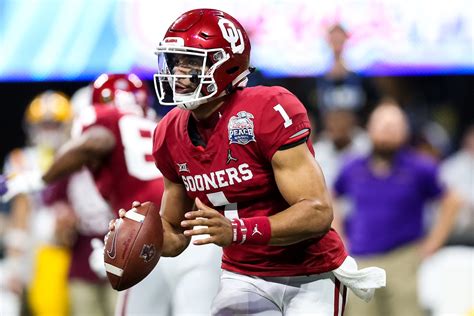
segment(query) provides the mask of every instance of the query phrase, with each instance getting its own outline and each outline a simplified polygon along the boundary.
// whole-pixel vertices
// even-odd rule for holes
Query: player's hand
[[[92,251],[88,259],[91,270],[94,271],[99,278],[104,279],[106,276],[106,272],[104,262],[104,244],[99,238],[95,238],[91,240],[91,243]]]
[[[181,226],[186,229],[183,234],[189,237],[203,235],[209,235],[209,237],[193,241],[193,244],[198,245],[203,245],[213,243],[219,246],[224,247],[230,245],[232,242],[232,226],[231,221],[214,209],[211,208],[202,203],[197,197],[195,201],[198,211],[191,211],[185,214],[186,220],[181,222]],[[205,226],[194,229],[195,226]]]
[[[2,175],[0,182],[0,195],[3,202],[8,202],[17,195],[23,193],[30,193],[34,192],[39,191],[45,186],[41,173],[37,172],[28,172],[10,176],[6,176]]]
[[[105,236],[104,239],[104,244],[108,243],[107,242],[108,237],[109,237],[111,232],[114,230],[118,220],[120,220],[124,217],[125,217],[127,211],[125,209],[121,208],[118,212],[119,218],[111,220],[109,223],[108,232]],[[140,202],[136,201],[135,200],[132,204],[132,208],[135,208],[140,206],[141,204]]]
[[[120,208],[118,212],[119,218],[113,219],[109,222],[108,229],[108,231],[104,238],[104,244],[107,244],[107,241],[112,231],[114,231],[119,222],[117,221],[121,221],[123,217],[124,217],[126,213],[125,209],[122,208],[121,210]]]

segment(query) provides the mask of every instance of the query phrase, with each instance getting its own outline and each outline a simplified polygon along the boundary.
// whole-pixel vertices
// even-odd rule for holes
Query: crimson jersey
[[[299,138],[311,128],[305,108],[293,94],[280,87],[266,87],[260,86],[236,91],[220,109],[220,118],[205,148],[193,145],[188,132],[188,123],[191,112],[176,108],[166,115],[155,130],[153,155],[160,170],[171,181],[184,184],[188,196],[193,199],[197,197],[207,204],[222,212],[228,219],[261,216],[270,216],[286,209],[289,205],[279,192],[272,169],[271,160],[276,151],[282,146]],[[331,230],[321,238],[308,240],[288,246],[232,245],[224,248],[222,267],[227,270],[245,274],[260,276],[290,276],[323,273],[337,268],[347,256],[341,240],[335,231]],[[311,142],[307,141],[308,146],[313,153]]]
[[[98,105],[86,109],[79,119],[80,126],[83,131],[95,126],[103,126],[113,133],[116,143],[114,149],[98,170],[93,173],[98,188],[103,197],[107,200],[115,211],[121,208],[129,209],[133,201],[151,201],[160,206],[163,189],[163,178],[160,172],[156,169],[152,155],[152,136],[156,123],[133,113],[129,113],[112,106]]]

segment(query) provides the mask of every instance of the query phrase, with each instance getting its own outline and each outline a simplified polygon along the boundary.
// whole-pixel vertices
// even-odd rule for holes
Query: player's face
[[[339,54],[341,53],[344,47],[345,43],[347,39],[347,34],[341,29],[337,27],[335,28],[329,32],[328,37],[328,41],[330,46],[334,53]]]
[[[383,106],[375,110],[369,121],[368,129],[369,135],[373,143],[374,149],[375,151],[386,152],[394,152],[400,148],[405,142],[408,136],[408,127],[406,119],[402,111],[396,107],[388,105],[390,106]]]
[[[67,140],[69,131],[69,124],[58,122],[50,121],[46,121],[36,124],[34,124],[28,127],[28,132],[32,145],[46,147],[51,149],[56,150]]]
[[[336,143],[349,141],[352,135],[353,130],[355,123],[355,118],[353,113],[349,111],[343,110],[334,110],[326,113],[324,117],[324,122],[326,131],[331,139]]]
[[[200,77],[203,73],[207,71],[207,67],[203,67],[203,57],[183,54],[173,53],[175,54],[166,54],[166,60],[170,73],[177,76],[176,85],[176,93],[185,94],[193,92],[198,86],[200,81]]]
[[[177,47],[171,47],[157,51],[158,61],[158,72],[155,76],[155,89],[158,97],[162,105],[177,105],[182,108],[188,110],[195,109],[207,99],[213,96],[212,92],[216,92],[216,84],[213,77],[213,72],[216,68],[209,69],[212,65],[207,52],[201,49]]]

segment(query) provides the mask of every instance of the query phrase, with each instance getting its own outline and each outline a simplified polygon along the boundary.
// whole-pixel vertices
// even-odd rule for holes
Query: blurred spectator
[[[323,118],[323,130],[320,137],[314,144],[315,152],[315,157],[324,172],[326,183],[328,187],[332,187],[341,167],[346,159],[354,155],[361,155],[366,154],[370,151],[371,144],[366,132],[361,128],[356,125],[356,118],[354,114],[351,110],[341,109],[331,109],[324,113]]]
[[[348,70],[344,62],[343,53],[344,47],[348,37],[348,33],[340,24],[336,24],[329,29],[327,39],[329,45],[333,53],[333,62],[330,69],[322,76],[318,78],[316,82],[317,103],[318,111],[323,112],[334,108],[347,110],[360,114],[360,112],[367,109],[367,106],[372,104],[378,100],[378,93],[374,87],[368,79],[362,77],[356,73]]]
[[[474,246],[474,125],[471,125],[467,130],[463,138],[462,148],[442,163],[440,172],[441,178],[446,185],[461,195],[462,200],[462,204],[454,230],[449,239],[449,243]]]
[[[5,234],[6,257],[3,284],[12,292],[21,297],[27,298],[23,305],[24,309],[30,309],[34,315],[64,315],[68,314],[67,283],[67,274],[70,258],[68,247],[72,241],[71,232],[75,223],[70,218],[70,208],[62,202],[46,207],[40,193],[12,195],[9,223],[8,229]],[[67,97],[63,93],[52,91],[47,91],[34,98],[28,106],[25,113],[24,124],[28,139],[28,146],[11,152],[6,161],[3,172],[10,179],[14,178],[17,184],[40,187],[42,183],[28,183],[30,179],[41,173],[52,163],[55,151],[68,139],[71,116],[71,106]],[[8,188],[12,192],[25,192],[20,188]]]
[[[421,309],[418,305],[416,275],[421,259],[432,254],[442,246],[451,231],[459,203],[455,195],[450,191],[444,190],[438,182],[437,165],[432,161],[404,147],[409,134],[406,116],[397,105],[391,102],[383,102],[371,115],[368,126],[369,135],[373,143],[372,152],[368,155],[358,157],[345,165],[337,179],[334,187],[336,195],[348,197],[353,204],[353,208],[344,221],[344,226],[349,250],[362,267],[375,265],[385,269],[387,273],[387,287],[376,292],[373,303],[366,304],[353,299],[348,306],[348,314],[369,316],[374,315],[422,315]],[[423,212],[425,204],[430,200],[441,198],[439,218],[428,234],[423,231]]]
[[[474,258],[474,248],[466,246],[449,246],[443,248],[432,256],[423,261],[418,273],[418,291],[420,299],[420,304],[428,311],[430,316],[450,316],[459,315],[474,316],[474,302],[473,298],[474,276],[473,270]]]
[[[363,129],[356,125],[356,116],[351,110],[343,109],[333,109],[326,111],[323,115],[323,130],[320,136],[313,145],[315,150],[315,157],[323,171],[327,187],[333,187],[336,178],[345,162],[355,156],[368,154],[371,148],[371,144],[367,134]],[[338,213],[334,216],[344,216],[348,211],[350,207],[347,199],[340,199],[338,207]]]
[[[325,179],[328,186],[332,186],[343,162],[349,156],[356,154],[366,154],[370,149],[370,142],[364,130],[358,126],[358,112],[366,106],[367,94],[363,78],[347,69],[343,60],[343,51],[348,35],[342,26],[338,24],[329,28],[327,40],[332,50],[334,59],[331,67],[326,74],[317,80],[318,111],[320,115],[323,129],[321,135],[314,144],[317,159],[325,175]],[[371,93],[375,91],[370,89]]]
[[[447,132],[442,125],[435,121],[429,120],[419,126],[413,138],[412,142],[417,151],[423,154],[430,156],[439,162],[448,150],[450,145],[450,140],[449,136]]]

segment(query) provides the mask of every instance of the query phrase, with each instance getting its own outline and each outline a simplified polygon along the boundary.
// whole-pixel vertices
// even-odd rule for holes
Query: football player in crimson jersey
[[[202,239],[193,241],[195,245],[215,244],[223,247],[221,286],[213,304],[213,315],[251,315],[298,314],[339,315],[344,311],[347,279],[342,276],[347,272],[358,278],[355,262],[348,256],[338,235],[331,227],[333,216],[331,203],[322,172],[314,159],[312,146],[308,140],[310,125],[305,108],[293,94],[280,87],[262,87],[244,88],[249,73],[250,43],[245,31],[238,21],[224,12],[211,9],[198,9],[184,13],[170,26],[157,50],[159,70],[155,77],[155,88],[161,105],[178,105],[161,120],[155,131],[153,153],[157,166],[164,176],[165,188],[162,207],[164,234],[163,256],[177,256],[188,246],[191,236],[208,235]],[[384,272],[374,267],[369,273],[368,292],[384,283]],[[350,285],[357,290],[357,281]]]
[[[148,94],[143,82],[135,74],[103,74],[96,79],[92,86],[92,92],[87,106],[80,111],[74,122],[72,139],[62,147],[53,164],[45,173],[42,178],[46,183],[52,183],[66,176],[72,175],[68,182],[67,198],[75,208],[81,223],[87,223],[100,216],[98,205],[94,201],[92,188],[88,188],[84,178],[78,179],[79,173],[74,173],[86,165],[92,171],[97,189],[112,209],[129,208],[135,199],[151,201],[160,205],[163,188],[163,180],[159,171],[155,168],[152,156],[152,134],[156,123],[146,101]],[[74,314],[97,314],[110,315],[113,311],[116,293],[108,286],[95,289],[90,298],[87,292],[93,290],[82,283],[82,301],[80,305],[74,304],[72,310]],[[123,314],[139,312],[144,309],[130,310],[127,302],[132,302],[139,298],[139,303],[150,309],[148,302],[143,300],[143,294],[154,291],[141,285],[132,291],[120,293],[118,310]],[[96,235],[103,236],[104,232],[100,235],[100,224],[95,221],[97,234],[88,234],[88,238],[83,238],[84,231],[80,229],[80,235],[74,249],[83,263],[87,264],[91,250],[90,240]],[[78,277],[79,269],[87,269],[79,266],[76,261],[72,264],[77,267],[70,271],[72,277]],[[103,269],[103,256],[98,255],[100,260],[90,264]],[[93,253],[103,252],[100,241]],[[101,297],[100,302],[104,306],[96,306],[97,296]],[[94,272],[89,270],[88,278],[94,279]],[[75,287],[71,289],[74,296],[77,292]],[[80,199],[89,206],[80,205]],[[88,198],[84,202],[84,192]],[[101,276],[105,278],[105,270]],[[81,192],[77,192],[78,185]],[[94,280],[99,284],[101,280]],[[104,229],[107,231],[107,222]]]
[[[93,105],[83,109],[74,123],[73,130],[73,138],[62,148],[54,163],[43,176],[43,180],[48,183],[67,175],[83,166],[88,166],[93,172],[97,187],[104,198],[110,203],[111,207],[117,209],[130,206],[134,199],[152,200],[156,203],[161,203],[160,194],[155,194],[162,186],[161,174],[154,168],[149,148],[155,121],[148,119],[150,109],[136,95],[143,93],[141,89],[142,82],[135,74],[103,74],[95,81],[92,96]]]

